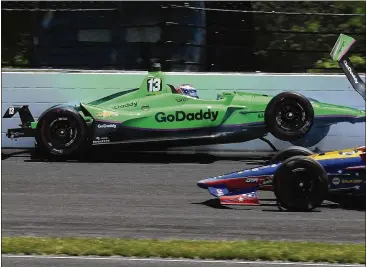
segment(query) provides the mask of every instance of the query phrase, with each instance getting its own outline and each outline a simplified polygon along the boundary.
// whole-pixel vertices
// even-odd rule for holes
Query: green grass
[[[2,237],[2,253],[7,254],[69,255],[78,256],[94,255],[101,256],[122,256],[176,258],[225,259],[256,260],[262,260],[303,261],[339,263],[365,263],[365,244],[339,244],[296,242],[268,241],[201,241],[179,240],[135,240],[111,238],[52,238],[30,237]]]

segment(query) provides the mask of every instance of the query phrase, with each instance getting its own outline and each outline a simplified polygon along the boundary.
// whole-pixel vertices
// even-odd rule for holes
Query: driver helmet
[[[197,90],[195,88],[188,84],[182,84],[176,88],[177,93],[187,95],[195,98],[199,98]]]

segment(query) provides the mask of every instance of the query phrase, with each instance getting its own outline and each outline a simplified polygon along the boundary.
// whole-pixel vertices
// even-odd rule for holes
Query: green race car
[[[151,148],[166,148],[170,147],[243,142],[264,137],[269,133],[281,140],[288,141],[295,141],[306,136],[312,127],[328,127],[332,124],[342,122],[356,123],[365,121],[365,111],[342,106],[327,104],[309,99],[295,92],[283,92],[275,96],[260,94],[237,92],[221,93],[216,100],[206,100],[184,94],[173,86],[165,83],[165,74],[161,71],[159,63],[155,63],[138,88],[123,91],[101,98],[89,103],[81,103],[76,106],[66,105],[56,105],[43,112],[36,122],[27,106],[9,107],[3,118],[9,118],[18,112],[22,123],[20,128],[8,129],[7,134],[8,138],[34,137],[38,147],[49,155],[67,156],[75,153],[79,153],[92,146],[122,145],[129,148],[147,150]]]

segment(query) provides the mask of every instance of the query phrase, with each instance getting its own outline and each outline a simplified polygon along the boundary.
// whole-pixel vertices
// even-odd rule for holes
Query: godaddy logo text
[[[352,71],[351,67],[349,66],[347,61],[345,59],[343,62],[351,75],[354,80],[355,84],[358,84],[359,83],[356,77]]]
[[[218,115],[218,111],[211,111],[209,108],[208,111],[204,112],[201,109],[199,112],[193,113],[187,113],[183,111],[176,111],[175,113],[171,114],[167,114],[164,112],[158,112],[155,116],[155,120],[160,123],[165,122],[183,121],[188,120],[188,121],[199,120],[209,120],[214,121],[217,119]]]

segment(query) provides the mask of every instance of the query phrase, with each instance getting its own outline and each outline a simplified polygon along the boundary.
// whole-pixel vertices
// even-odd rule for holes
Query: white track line
[[[126,261],[135,261],[158,262],[175,262],[198,263],[222,263],[235,265],[236,264],[250,264],[273,265],[285,265],[312,266],[316,266],[339,267],[354,267],[365,266],[360,264],[342,264],[320,263],[292,262],[284,262],[277,261],[272,262],[270,261],[248,261],[214,260],[204,260],[182,259],[154,258],[134,258],[113,256],[109,257],[103,257],[81,256],[58,256],[26,255],[19,255],[3,254],[2,257],[7,258],[28,258],[51,259],[66,259],[89,260],[103,260]]]

